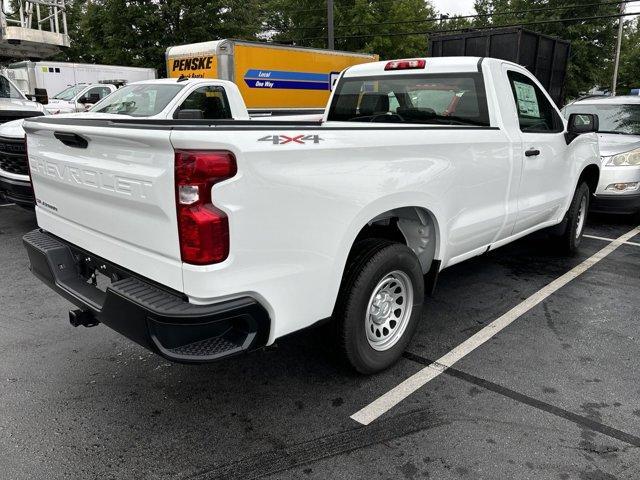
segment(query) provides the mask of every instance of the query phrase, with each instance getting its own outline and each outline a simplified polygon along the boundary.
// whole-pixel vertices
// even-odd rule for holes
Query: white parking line
[[[615,240],[609,238],[583,234],[585,235],[582,235],[586,238],[594,239],[609,242],[611,242]],[[638,246],[640,247],[640,243],[632,242],[627,241],[623,243],[627,245]]]
[[[592,267],[640,232],[640,225],[627,233],[613,240],[605,247],[563,275],[556,279],[497,319],[433,363],[422,369],[351,416],[352,419],[364,425],[368,425],[430,381],[437,377],[447,369],[486,342],[521,316],[540,303],[552,294]]]
[[[0,207],[4,207],[13,206],[16,204],[12,203],[8,203],[6,204],[0,204]]]

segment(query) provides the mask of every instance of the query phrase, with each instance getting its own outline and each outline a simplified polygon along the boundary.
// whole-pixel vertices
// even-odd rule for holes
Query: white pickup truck
[[[116,91],[115,85],[77,85],[70,87],[51,99],[48,107],[53,114],[84,111],[84,106],[72,99],[103,95],[109,95],[103,99],[91,98],[91,104],[96,103],[89,112],[75,114],[81,118],[103,118],[102,113],[116,114],[122,117],[160,119],[187,118],[248,120],[249,116],[237,86],[231,82],[213,79],[186,79],[182,80],[170,79],[154,79],[130,84]],[[23,125],[23,120],[19,119],[0,124],[0,194],[8,200],[26,208],[33,208],[35,201],[28,172]],[[300,115],[297,119],[320,119],[322,115]],[[25,112],[23,117],[47,113],[39,103],[42,112]],[[0,123],[2,122],[2,99],[0,86]],[[15,95],[20,93],[15,89]],[[16,118],[23,118],[17,114]]]
[[[591,192],[599,181],[597,116],[576,114],[566,122],[534,76],[520,66],[497,59],[460,57],[418,59],[371,63],[349,68],[342,73],[321,122],[159,119],[44,117],[25,120],[30,167],[37,203],[38,229],[23,237],[34,274],[78,307],[70,313],[71,324],[90,326],[103,323],[171,361],[207,362],[267,345],[288,334],[329,319],[333,322],[340,351],[357,371],[371,374],[389,366],[400,357],[420,321],[425,292],[431,291],[440,270],[508,243],[537,230],[553,226],[560,246],[569,253],[579,246]]]

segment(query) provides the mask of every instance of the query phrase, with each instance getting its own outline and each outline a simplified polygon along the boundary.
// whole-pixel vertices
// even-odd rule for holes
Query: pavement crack
[[[636,447],[640,447],[640,437],[617,429],[604,424],[587,416],[580,415],[572,412],[489,381],[454,368],[448,368],[443,373],[504,396],[516,401],[569,421],[575,424],[580,428],[587,431],[599,433]],[[403,356],[407,359],[422,365],[430,365],[435,362],[410,352],[405,352]],[[589,405],[583,405],[583,409],[590,408],[601,408],[601,404]]]
[[[309,441],[290,445],[251,455],[236,462],[209,466],[187,475],[177,477],[183,480],[253,479],[289,470],[293,468],[367,447],[391,441],[411,434],[449,424],[449,421],[435,419],[431,411],[423,409],[377,421],[372,424],[319,437]]]

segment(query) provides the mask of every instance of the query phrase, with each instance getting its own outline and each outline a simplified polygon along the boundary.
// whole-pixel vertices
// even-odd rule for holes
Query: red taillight
[[[226,259],[229,253],[229,228],[226,214],[214,206],[211,197],[211,190],[214,184],[232,177],[238,172],[234,155],[228,151],[175,150],[175,176],[178,229],[182,262],[199,265],[217,263]]]
[[[405,60],[401,60],[391,61],[387,63],[385,67],[385,71],[394,70],[420,69],[424,69],[426,65],[426,61],[423,59],[409,59]]]

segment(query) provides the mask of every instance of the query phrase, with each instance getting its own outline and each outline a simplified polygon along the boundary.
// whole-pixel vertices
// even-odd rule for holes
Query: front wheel
[[[380,239],[365,241],[356,246],[356,250],[349,260],[341,286],[333,317],[336,322],[338,341],[342,354],[355,370],[364,374],[371,374],[386,369],[399,359],[412,337],[421,317],[424,293],[424,281],[420,264],[414,252],[405,245]]]
[[[580,245],[586,224],[587,214],[589,208],[590,192],[588,185],[583,181],[577,188],[569,208],[563,221],[564,228],[557,240],[559,246],[564,253],[570,255],[575,254]]]

